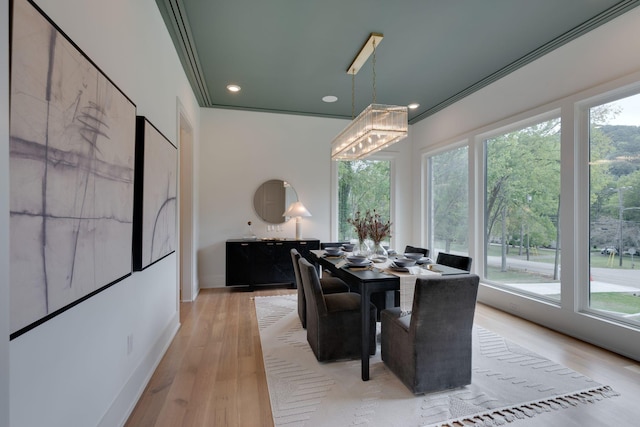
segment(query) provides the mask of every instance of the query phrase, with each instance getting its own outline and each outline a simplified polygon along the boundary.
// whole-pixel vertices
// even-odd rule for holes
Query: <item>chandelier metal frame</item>
[[[376,57],[376,47],[384,36],[378,33],[372,33],[369,38],[347,70],[347,74],[352,74],[352,122],[332,141],[331,160],[356,160],[364,158],[389,146],[405,138],[408,134],[408,108],[404,106],[376,104],[376,75],[375,71]],[[353,120],[355,104],[355,76],[371,54],[373,57],[373,102]]]

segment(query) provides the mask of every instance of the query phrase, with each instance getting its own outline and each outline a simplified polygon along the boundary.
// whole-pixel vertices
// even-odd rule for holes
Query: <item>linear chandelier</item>
[[[369,38],[356,57],[347,71],[347,73],[352,75],[352,118],[355,101],[354,96],[354,79],[356,74],[372,53],[373,55],[373,102],[358,115],[332,142],[331,160],[355,160],[364,158],[401,140],[408,135],[408,110],[406,106],[385,105],[376,103],[375,63],[376,59],[376,47],[383,38],[382,34],[372,33]]]

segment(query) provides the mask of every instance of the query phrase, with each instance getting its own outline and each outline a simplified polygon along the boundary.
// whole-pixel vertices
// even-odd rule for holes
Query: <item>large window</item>
[[[640,94],[593,107],[589,109],[590,190],[590,307],[608,315],[640,323],[640,264],[638,259],[640,248],[640,114]]]
[[[338,161],[338,239],[342,241],[357,240],[354,227],[347,222],[348,218],[353,218],[356,212],[364,214],[367,210],[371,211],[375,210],[385,220],[390,220],[390,174],[391,162],[387,160],[358,160],[354,161]]]
[[[443,251],[473,256],[472,272],[481,275],[483,301],[533,321],[553,327],[623,353],[633,354],[640,330],[640,76],[639,72],[616,81],[553,101],[499,120],[493,112],[479,115],[489,121],[474,120],[475,109],[444,111],[439,118],[428,119],[428,126],[416,126],[412,138],[418,149],[430,150],[421,160],[421,199],[400,205],[412,208],[412,219],[417,213],[424,221],[410,229],[434,255]],[[469,128],[465,127],[467,115],[471,118]]]
[[[561,123],[558,117],[485,140],[486,165],[485,188],[485,278],[494,283],[527,293],[537,294],[546,298],[560,300],[560,233],[558,222],[560,207],[560,139]]]
[[[430,185],[428,209],[429,247],[431,251],[431,256],[435,259],[438,252],[447,252],[468,255],[468,214],[468,148],[466,146],[435,155],[429,158],[427,167]]]

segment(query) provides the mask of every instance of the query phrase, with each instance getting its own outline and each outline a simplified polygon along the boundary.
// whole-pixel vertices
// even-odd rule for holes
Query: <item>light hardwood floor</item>
[[[253,292],[224,289],[203,289],[195,302],[181,304],[181,327],[128,420],[126,427],[160,426],[273,426],[253,298],[257,296],[293,293],[295,290],[270,288]],[[478,325],[495,332],[516,343],[614,388],[621,395],[598,402],[541,414],[527,420],[520,420],[508,426],[640,426],[640,363],[539,326],[478,303],[475,320]]]

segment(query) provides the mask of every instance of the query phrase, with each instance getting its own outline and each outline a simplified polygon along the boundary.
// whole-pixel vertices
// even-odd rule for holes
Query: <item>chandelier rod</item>
[[[353,122],[355,115],[355,72],[353,72],[352,75],[352,105],[351,118]]]
[[[374,39],[372,43],[373,45],[373,55],[372,59],[373,75],[373,104],[376,104],[376,73],[375,69],[376,61],[376,40]]]

